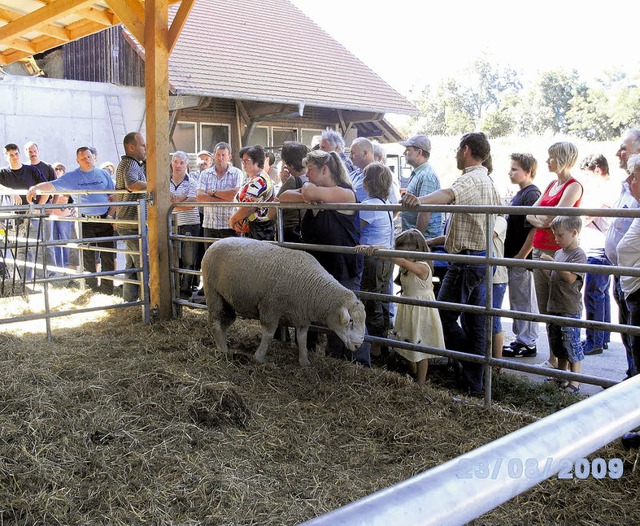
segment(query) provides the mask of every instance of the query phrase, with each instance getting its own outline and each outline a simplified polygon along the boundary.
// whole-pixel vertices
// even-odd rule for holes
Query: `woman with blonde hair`
[[[344,203],[353,204],[357,202],[355,192],[349,179],[344,165],[338,153],[318,150],[309,152],[303,163],[306,167],[308,180],[301,188],[289,190],[282,193],[278,199],[282,202],[304,202],[309,204],[332,203]],[[354,247],[360,243],[360,219],[358,210],[310,209],[305,212],[302,220],[301,231],[303,243],[349,247]],[[319,262],[337,281],[350,290],[359,290],[363,267],[363,257],[359,254],[309,251]],[[336,357],[346,357],[346,349],[337,337],[329,336],[326,354]],[[354,353],[354,359],[370,367],[369,345],[366,344]]]
[[[548,185],[543,193],[533,206],[554,207],[579,207],[583,194],[583,187],[571,174],[571,170],[577,162],[578,156],[578,149],[573,143],[564,141],[555,143],[549,146],[547,164],[549,172],[557,174],[557,179]],[[543,254],[554,257],[555,252],[561,248],[557,243],[550,226],[556,214],[550,213],[549,215],[531,214],[526,216],[527,220],[536,230],[533,239],[533,249],[532,256],[534,260],[540,260]],[[533,272],[538,305],[540,314],[547,314],[550,288],[549,273],[536,268]],[[536,347],[531,348],[521,348],[513,352],[504,352],[503,356],[532,357],[536,355]],[[549,366],[557,367],[557,359],[550,351]]]

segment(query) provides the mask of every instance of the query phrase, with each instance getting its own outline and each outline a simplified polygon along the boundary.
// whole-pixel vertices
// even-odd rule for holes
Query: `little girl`
[[[392,336],[395,340],[437,348],[445,348],[443,332],[438,310],[432,307],[403,304],[398,304]],[[433,272],[431,262],[414,260],[397,257],[390,259],[401,268],[399,276],[401,287],[401,295],[405,297],[426,300],[435,300],[432,282],[432,276]],[[426,353],[401,349],[396,351],[409,362],[411,370],[420,386],[425,385],[428,369],[428,359],[438,357]],[[410,229],[401,233],[395,240],[395,249],[403,251],[430,252],[426,240],[420,231],[416,229]],[[358,251],[372,253],[378,248],[384,247],[358,246]]]

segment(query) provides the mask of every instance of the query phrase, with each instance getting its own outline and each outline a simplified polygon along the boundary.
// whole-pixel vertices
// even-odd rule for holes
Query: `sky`
[[[634,74],[639,68],[640,51],[631,21],[640,14],[640,3],[630,0],[600,2],[580,0],[537,0],[533,2],[494,0],[437,0],[289,0],[399,92],[406,96],[413,90],[420,92],[427,83],[435,88],[442,78],[454,76],[482,54],[500,67],[510,66],[523,73],[524,78],[534,78],[537,72],[556,68],[577,69],[584,81],[591,82],[605,71],[621,64],[621,57],[630,54],[625,62],[635,65],[631,70]]]

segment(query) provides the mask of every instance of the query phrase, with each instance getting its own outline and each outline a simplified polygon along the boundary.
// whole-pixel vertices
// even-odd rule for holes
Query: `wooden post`
[[[151,307],[157,309],[159,319],[169,319],[172,315],[170,283],[170,268],[168,238],[167,214],[170,203],[170,191],[168,182],[169,168],[169,94],[168,71],[169,46],[168,13],[169,0],[145,0],[145,78],[147,111],[146,117],[147,167],[148,190],[152,196],[148,217],[150,272],[150,297]]]

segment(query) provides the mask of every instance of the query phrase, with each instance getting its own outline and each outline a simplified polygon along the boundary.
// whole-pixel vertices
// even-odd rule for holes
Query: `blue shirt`
[[[440,182],[437,175],[429,163],[425,162],[414,170],[411,175],[406,191],[418,197],[425,196],[435,191],[440,189]],[[430,218],[429,223],[425,232],[423,232],[426,238],[434,238],[442,235],[442,213],[438,212],[432,212]],[[408,211],[402,211],[402,231],[412,228],[416,228],[418,212]]]
[[[66,173],[51,183],[56,190],[66,191],[66,193],[73,193],[73,191],[115,190],[115,185],[109,173],[102,169],[96,168],[88,172],[83,171],[79,168]],[[80,208],[78,213],[88,215],[105,215],[110,206],[108,198],[109,194],[78,194],[78,201],[80,205],[97,204],[105,203],[103,207]]]
[[[361,234],[360,243],[364,245],[382,245],[388,248],[393,247],[393,236],[394,232],[393,225],[393,213],[389,211],[360,210],[360,220],[365,223],[361,228]],[[379,198],[367,198],[362,204],[389,204],[389,201],[383,201]]]

